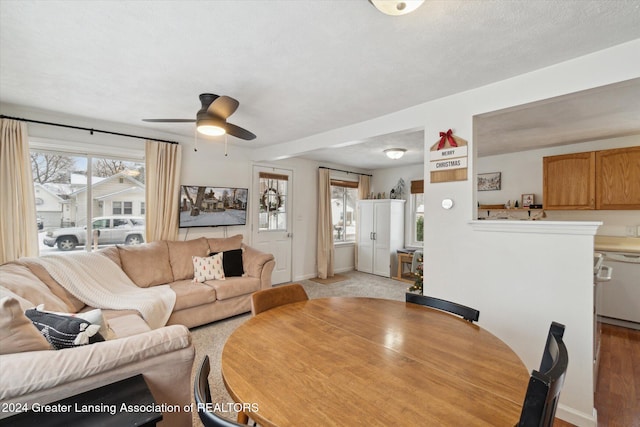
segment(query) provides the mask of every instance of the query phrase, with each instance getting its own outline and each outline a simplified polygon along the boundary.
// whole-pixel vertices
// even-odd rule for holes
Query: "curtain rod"
[[[326,169],[339,172],[343,172],[349,174],[361,175],[366,176],[372,177],[372,175],[370,174],[361,173],[343,170],[331,168],[329,167],[320,166],[319,169]]]
[[[83,127],[62,124],[28,119],[8,116],[4,115],[0,115],[0,119],[8,119],[32,123],[48,125],[79,130],[89,131],[92,136],[95,132],[126,137],[140,139],[149,140],[166,143],[173,144],[179,144],[178,142],[153,138],[144,137],[128,134]]]

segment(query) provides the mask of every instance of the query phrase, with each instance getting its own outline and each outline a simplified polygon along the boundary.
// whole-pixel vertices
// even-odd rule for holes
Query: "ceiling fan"
[[[146,122],[162,122],[167,123],[190,122],[196,122],[196,127],[198,132],[206,135],[217,136],[227,134],[246,140],[252,140],[256,138],[256,135],[249,131],[231,123],[227,123],[227,118],[233,114],[239,106],[239,102],[235,99],[228,96],[221,96],[208,93],[204,93],[199,95],[201,103],[201,109],[197,112],[196,119],[142,119]]]

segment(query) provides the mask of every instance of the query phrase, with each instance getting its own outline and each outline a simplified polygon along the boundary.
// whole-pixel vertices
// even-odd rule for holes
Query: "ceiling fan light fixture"
[[[219,120],[212,119],[206,118],[208,119],[202,119],[198,120],[197,125],[197,131],[202,134],[210,136],[218,136],[226,134],[226,129],[222,126]]]
[[[392,148],[384,150],[384,152],[388,158],[395,160],[400,159],[404,154],[407,150],[402,148]]]
[[[405,15],[414,11],[424,3],[424,0],[369,0],[369,2],[381,12],[388,15],[395,16]]]

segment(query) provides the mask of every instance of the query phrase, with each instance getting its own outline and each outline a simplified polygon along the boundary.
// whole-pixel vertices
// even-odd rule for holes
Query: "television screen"
[[[195,186],[182,185],[180,192],[180,207],[179,228],[200,227],[208,227],[242,225],[246,225],[246,216],[248,196],[248,188]]]

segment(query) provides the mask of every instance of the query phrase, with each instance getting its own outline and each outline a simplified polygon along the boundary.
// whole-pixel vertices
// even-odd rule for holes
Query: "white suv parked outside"
[[[119,244],[139,244],[144,242],[145,223],[143,217],[117,216],[110,216],[108,217],[97,217],[92,222],[92,229],[98,233],[98,245]],[[56,245],[59,250],[68,251],[75,249],[76,246],[84,246],[86,243],[86,238],[87,232],[86,227],[70,227],[52,230],[47,232],[43,242],[46,245],[52,247]]]

